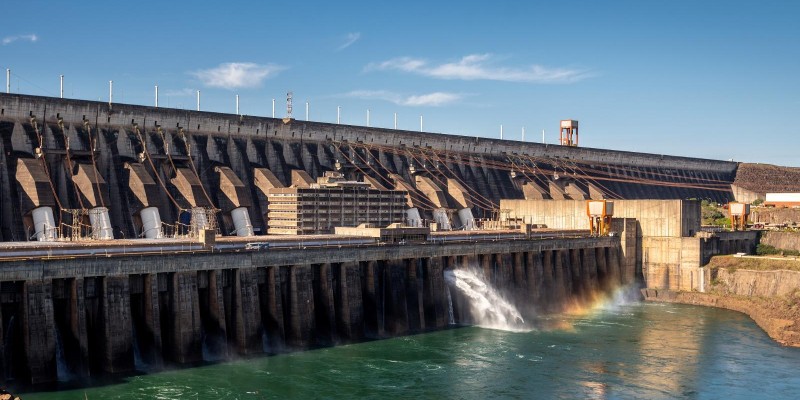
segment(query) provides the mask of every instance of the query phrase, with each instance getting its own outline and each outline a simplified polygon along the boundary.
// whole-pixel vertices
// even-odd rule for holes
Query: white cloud
[[[349,47],[359,40],[361,36],[361,32],[355,32],[353,33],[349,33],[345,36],[344,41],[344,43],[337,48],[336,51],[340,51],[345,49]]]
[[[275,75],[279,72],[286,69],[285,67],[273,64],[260,65],[253,63],[235,63],[224,63],[214,68],[191,72],[191,74],[202,82],[205,86],[229,89],[255,87],[260,86],[264,80]]]
[[[4,37],[2,40],[2,45],[7,45],[20,40],[24,41],[37,42],[39,37],[35,34],[27,34],[25,35],[16,35]]]
[[[344,94],[345,97],[350,97],[364,99],[376,99],[391,102],[398,105],[407,106],[443,106],[457,101],[463,98],[463,95],[454,93],[436,92],[426,94],[405,96],[397,93],[383,90],[375,91],[361,90],[357,90]]]
[[[496,66],[492,64],[494,57],[490,54],[473,54],[466,56],[455,62],[432,65],[426,60],[407,57],[400,57],[377,63],[367,64],[365,71],[380,70],[397,70],[440,79],[459,80],[489,80],[513,82],[540,83],[566,83],[575,82],[592,76],[588,71],[568,68],[551,68],[538,65],[533,65],[521,68]]]

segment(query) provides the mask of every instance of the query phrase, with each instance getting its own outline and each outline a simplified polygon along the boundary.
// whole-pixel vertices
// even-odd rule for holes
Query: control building
[[[334,233],[334,227],[355,227],[361,224],[367,224],[380,227],[405,221],[406,192],[399,190],[387,190],[375,189],[368,183],[344,180],[342,173],[328,171],[314,183],[310,183],[307,187],[273,188],[268,191],[268,234],[302,235]]]

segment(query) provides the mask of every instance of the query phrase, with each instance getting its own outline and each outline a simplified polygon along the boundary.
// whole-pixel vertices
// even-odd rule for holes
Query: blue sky
[[[114,102],[153,105],[155,84],[159,86],[161,107],[195,108],[195,90],[201,90],[203,111],[235,112],[235,94],[239,94],[241,114],[271,116],[272,98],[277,99],[277,117],[286,115],[285,92],[294,92],[294,118],[305,119],[305,103],[309,101],[311,121],[336,122],[336,106],[341,106],[341,123],[365,125],[368,108],[372,126],[392,127],[395,111],[400,129],[418,130],[420,114],[426,131],[498,138],[502,123],[505,138],[519,139],[524,125],[528,141],[541,141],[543,128],[550,144],[557,140],[559,119],[579,119],[581,146],[800,166],[800,130],[796,117],[800,112],[800,1],[667,1],[451,2],[413,1],[391,2],[238,2],[95,1],[51,2],[6,0],[0,30],[0,68],[12,68],[12,92],[58,96],[59,74],[65,75],[65,97],[108,101],[108,80],[114,80]]]

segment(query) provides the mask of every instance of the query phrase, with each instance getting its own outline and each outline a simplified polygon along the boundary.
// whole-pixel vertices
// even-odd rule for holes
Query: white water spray
[[[513,331],[526,330],[523,318],[515,306],[506,301],[497,290],[485,283],[480,274],[471,270],[448,270],[444,272],[444,276],[449,286],[455,287],[467,299],[470,314],[476,325],[488,328]]]
[[[450,325],[454,325],[455,323],[453,304],[451,292],[449,286],[450,285],[445,285],[446,295],[447,293],[448,307],[448,318],[449,316],[448,322]]]
[[[61,333],[57,327],[55,330],[56,335],[55,336],[56,353],[57,379],[60,382],[66,382],[70,381],[73,377],[66,362],[61,335]]]

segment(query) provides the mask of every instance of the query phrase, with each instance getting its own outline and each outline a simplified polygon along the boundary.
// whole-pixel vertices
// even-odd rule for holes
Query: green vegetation
[[[754,206],[758,206],[762,204],[763,204],[764,200],[759,198],[752,202],[753,207]]]
[[[758,255],[772,255],[795,256],[800,256],[800,251],[795,250],[791,250],[779,249],[769,245],[759,243],[757,246],[756,253]]]
[[[705,200],[701,200],[701,211],[702,225],[707,226],[730,227],[731,223],[730,218],[726,216],[725,211],[719,204]]]

